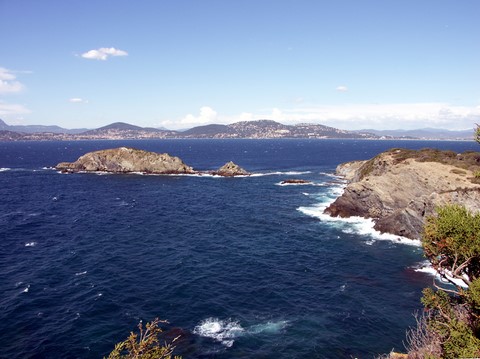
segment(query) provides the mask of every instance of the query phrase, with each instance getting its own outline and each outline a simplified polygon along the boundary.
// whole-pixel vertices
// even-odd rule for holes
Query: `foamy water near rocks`
[[[433,215],[437,206],[450,203],[463,205],[473,212],[480,211],[480,185],[478,179],[478,175],[480,168],[480,154],[456,154],[433,150],[424,154],[420,151],[410,151],[397,149],[385,152],[368,161],[361,161],[351,162],[338,166],[337,174],[344,176],[349,182],[343,194],[324,211],[331,216],[347,217],[356,216],[373,219],[375,223],[375,229],[381,232],[394,234],[413,239],[420,238],[426,216]]]

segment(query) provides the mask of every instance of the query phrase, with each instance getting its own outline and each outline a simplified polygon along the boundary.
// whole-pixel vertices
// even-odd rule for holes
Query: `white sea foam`
[[[249,176],[253,177],[272,176],[284,175],[287,176],[298,176],[311,173],[311,171],[277,171],[273,172],[255,173],[254,173]]]
[[[247,331],[248,334],[258,334],[263,333],[272,334],[276,334],[280,332],[288,326],[288,321],[282,320],[274,322],[270,321],[266,323],[265,323],[254,325],[248,328]]]
[[[306,207],[299,207],[297,210],[309,216],[316,218],[325,223],[329,223],[338,227],[345,233],[352,233],[368,237],[366,244],[372,245],[377,240],[384,240],[415,246],[421,246],[421,242],[418,240],[414,240],[400,236],[386,233],[382,233],[374,229],[374,220],[361,217],[354,216],[346,218],[334,217],[324,213],[325,209],[339,196],[343,193],[345,186],[343,183],[342,185],[332,186],[329,191],[325,196],[319,198],[319,203]]]
[[[285,329],[288,325],[288,321],[283,320],[277,321],[269,321],[265,323],[256,324],[246,328],[243,328],[239,322],[231,319],[225,320],[211,317],[203,321],[193,329],[193,333],[205,337],[211,338],[221,343],[227,347],[231,347],[234,343],[235,339],[242,336],[264,334],[276,334]]]
[[[423,261],[417,268],[413,269],[417,272],[425,273],[435,277],[435,279],[443,283],[449,283],[448,281],[441,277],[439,273],[435,270],[429,261]],[[468,287],[464,281],[460,279],[456,278],[454,278],[447,273],[447,278],[457,285],[465,288]]]
[[[217,318],[207,318],[194,328],[193,333],[201,336],[211,338],[221,343],[227,347],[231,347],[233,344],[236,337],[243,335],[245,331],[239,323],[230,319],[226,320],[221,320]]]
[[[0,168],[0,172],[3,172],[11,170],[11,168]]]
[[[32,247],[36,245],[37,243],[33,241],[31,242],[29,242],[25,243],[25,247]]]
[[[87,271],[82,271],[84,272],[79,272],[75,273],[75,276],[81,276],[87,274]]]
[[[319,174],[324,176],[334,178],[339,180],[344,181],[344,177],[336,175],[335,173],[329,172],[319,172]]]

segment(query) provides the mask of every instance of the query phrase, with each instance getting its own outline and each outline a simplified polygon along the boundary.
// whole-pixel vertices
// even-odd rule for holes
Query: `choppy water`
[[[116,342],[123,340],[141,319],[145,322],[157,317],[168,319],[167,336],[182,335],[177,352],[187,358],[371,358],[374,354],[402,348],[406,328],[414,323],[413,312],[421,308],[419,300],[422,288],[431,284],[431,276],[414,270],[423,260],[418,243],[400,242],[397,237],[379,235],[371,231],[367,221],[337,221],[321,215],[322,209],[341,192],[342,180],[332,175],[336,165],[344,161],[369,158],[390,147],[437,147],[459,151],[478,148],[474,142],[460,142],[301,140],[179,140],[175,141],[0,142],[0,358],[98,358],[108,354]],[[119,146],[130,146],[179,156],[188,164],[199,170],[215,169],[231,159],[256,175],[246,178],[79,174],[65,175],[48,168],[62,161],[71,161],[88,151]],[[281,186],[280,181],[291,178],[312,180],[311,185]]]

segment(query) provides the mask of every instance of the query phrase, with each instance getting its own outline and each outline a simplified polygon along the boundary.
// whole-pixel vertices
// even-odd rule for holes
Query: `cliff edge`
[[[480,212],[480,152],[467,152],[460,154],[450,151],[426,149],[418,151],[402,149],[393,149],[382,153],[370,160],[351,162],[337,166],[337,174],[345,177],[348,183],[343,194],[324,211],[329,215],[343,217],[358,216],[374,219],[375,229],[381,232],[391,233],[413,239],[420,239],[425,219],[434,213],[436,206],[451,203],[463,205],[473,212]]]

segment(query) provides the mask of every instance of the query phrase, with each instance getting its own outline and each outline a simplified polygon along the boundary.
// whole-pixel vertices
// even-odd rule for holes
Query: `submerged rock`
[[[103,150],[87,153],[74,162],[64,162],[57,164],[56,169],[65,172],[95,172],[126,173],[136,172],[156,174],[191,174],[196,172],[192,168],[184,163],[180,158],[172,156],[166,153],[162,154],[140,150],[132,148],[120,147],[121,148]]]
[[[347,179],[348,183],[343,194],[324,211],[328,214],[337,217],[357,216],[374,219],[375,229],[384,232],[399,235],[413,239],[420,239],[426,217],[434,214],[436,206],[452,203],[463,205],[471,211],[476,212],[480,211],[480,185],[478,179],[480,154],[471,153],[460,155],[434,150],[412,151],[398,149],[385,152],[368,161],[351,163],[340,165],[337,169],[337,174],[342,175]],[[467,156],[472,157],[470,162],[466,161]]]
[[[213,172],[213,174],[221,176],[229,177],[238,176],[247,176],[251,174],[244,169],[231,161],[224,165],[216,171]]]

